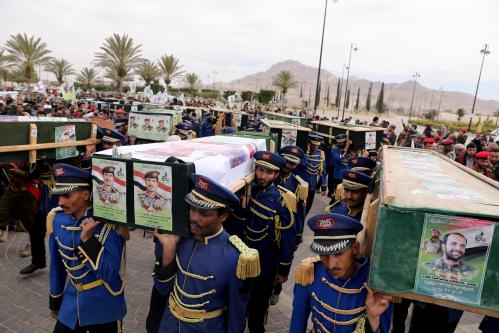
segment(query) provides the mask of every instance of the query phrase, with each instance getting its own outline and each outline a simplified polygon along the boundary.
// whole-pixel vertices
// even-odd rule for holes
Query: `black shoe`
[[[45,268],[47,266],[45,265],[41,266],[33,264],[30,264],[30,265],[26,267],[19,272],[22,275],[28,275],[34,273],[36,270]]]

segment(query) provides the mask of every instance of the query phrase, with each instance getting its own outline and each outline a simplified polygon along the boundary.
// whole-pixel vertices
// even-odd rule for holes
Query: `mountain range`
[[[286,97],[287,105],[293,107],[300,107],[303,101],[310,101],[313,106],[317,76],[317,69],[294,60],[287,60],[273,65],[266,71],[250,75],[228,82],[216,82],[217,89],[225,90],[246,91],[244,90],[257,91],[261,89],[271,89],[276,90],[277,88],[272,86],[272,79],[274,75],[283,70],[291,71],[298,83],[296,88],[290,90]],[[468,93],[453,91],[443,91],[432,89],[417,83],[413,105],[413,113],[421,113],[433,109],[438,109],[442,95],[440,111],[454,113],[460,108],[464,108],[467,114],[471,111],[474,96]],[[408,112],[410,108],[414,85],[414,81],[406,81],[399,83],[391,83],[385,82],[384,101],[391,111]],[[382,83],[378,81],[374,82],[350,75],[348,86],[351,91],[350,108],[354,107],[358,91],[360,87],[359,107],[365,109],[369,87],[372,83],[371,110],[374,109]],[[321,73],[321,100],[320,109],[326,108],[327,85],[329,85],[330,95],[330,104],[334,104],[337,90],[338,76],[322,68]],[[491,115],[499,110],[499,101],[477,99],[474,113],[482,115]],[[346,76],[345,72],[342,88],[344,95]],[[302,98],[299,97],[302,91]]]

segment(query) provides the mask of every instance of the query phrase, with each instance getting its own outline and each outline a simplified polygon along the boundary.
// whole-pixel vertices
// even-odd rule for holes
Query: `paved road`
[[[51,333],[55,322],[49,318],[48,301],[48,269],[39,271],[29,277],[23,277],[17,272],[29,263],[29,258],[20,258],[18,254],[24,247],[29,239],[25,233],[11,233],[8,242],[0,244],[0,332],[21,333]],[[151,275],[153,259],[153,245],[150,234],[143,238],[143,231],[135,230],[131,236],[131,240],[127,243],[126,288],[126,296],[128,308],[128,313],[124,322],[124,330],[128,333],[143,333],[148,309],[150,292],[152,285]],[[289,323],[292,309],[292,282],[287,282],[284,286],[280,301],[276,306],[271,307],[267,328],[268,332],[275,333],[288,332]],[[457,333],[477,333],[480,317],[472,314],[466,314],[462,320],[458,329]],[[308,244],[311,240],[311,232],[305,231],[304,242],[297,251],[295,260],[290,277],[292,281],[293,272],[300,260],[309,256]],[[320,212],[326,204],[325,199],[317,196],[311,214]]]

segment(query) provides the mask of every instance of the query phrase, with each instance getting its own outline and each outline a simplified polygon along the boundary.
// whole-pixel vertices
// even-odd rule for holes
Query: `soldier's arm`
[[[177,266],[175,260],[164,257],[164,249],[162,244],[157,240],[155,247],[156,259],[155,266],[154,270],[152,274],[154,281],[154,287],[160,294],[164,296],[169,295],[173,287],[174,282],[177,270]]]
[[[310,298],[309,293],[306,286],[295,284],[294,289],[293,308],[289,333],[305,333],[307,328],[308,319],[310,315],[311,310],[310,303]]]
[[[321,164],[322,164],[321,168],[321,172],[318,185],[320,186],[322,192],[326,191],[327,189],[327,172],[326,165],[325,156],[324,152],[321,151]]]
[[[279,263],[277,274],[286,277],[288,277],[291,266],[293,258],[296,241],[296,229],[294,223],[294,214],[291,209],[286,202],[283,202],[283,206],[278,210],[280,221],[280,226],[276,226],[280,232],[280,240]]]
[[[234,269],[229,273],[231,277],[228,288],[227,318],[227,333],[238,333],[243,332],[246,325],[245,319],[246,309],[249,299],[250,280],[242,280],[236,277],[235,265]]]
[[[62,259],[58,250],[59,249],[54,236],[51,232],[49,236],[48,246],[51,260],[50,261],[50,287],[49,306],[50,310],[55,311],[59,310],[62,302],[64,289],[66,283],[67,273],[62,263]]]
[[[122,236],[117,233],[116,226],[109,224],[105,224],[102,228],[98,239],[95,235],[84,242],[81,242],[74,250],[75,254],[82,260],[86,260],[86,267],[94,271],[98,277],[107,282],[111,281],[118,276],[121,265],[121,261],[124,243],[124,240]]]

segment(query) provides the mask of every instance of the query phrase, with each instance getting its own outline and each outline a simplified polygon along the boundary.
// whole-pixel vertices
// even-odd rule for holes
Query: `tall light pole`
[[[349,74],[351,63],[352,50],[353,51],[357,51],[358,49],[357,44],[355,43],[351,43],[351,46],[349,56],[349,61],[347,69],[347,76],[345,90],[345,96],[343,105],[342,116],[342,122],[344,119],[344,115],[345,111],[346,101],[348,90]]]
[[[418,78],[422,76],[417,72],[412,75],[412,76],[414,79],[413,91],[412,96],[410,108],[408,121],[410,120],[412,113],[414,99],[416,87],[417,79]]]
[[[326,21],[327,11],[328,0],[325,0],[325,6],[323,24],[321,43],[320,52],[319,62],[318,69],[316,85],[316,91],[314,105],[313,117],[315,118],[316,112],[319,102],[320,98],[319,93],[319,88],[320,78],[322,59],[323,47],[325,28]],[[337,2],[339,0],[332,0],[333,2]]]
[[[440,96],[439,104],[437,114],[437,119],[438,119],[441,107],[442,100],[443,94],[443,89],[444,87],[442,86],[438,89],[441,91]]]
[[[484,48],[479,51],[483,54],[482,59],[482,60],[477,84],[473,102],[472,109],[470,117],[470,119],[468,127],[468,132],[470,131],[472,122],[472,119],[475,107],[477,96],[478,91],[481,77],[484,61],[486,55],[490,54],[490,51],[488,47],[488,44],[485,44]]]
[[[342,74],[340,82],[339,93],[338,99],[337,112],[337,119],[339,119],[339,115],[342,97],[342,89],[344,78],[344,72],[347,67],[345,63],[342,70]]]
[[[215,71],[214,71],[211,73],[213,76],[213,90],[217,90],[215,89],[216,75],[219,73]]]

